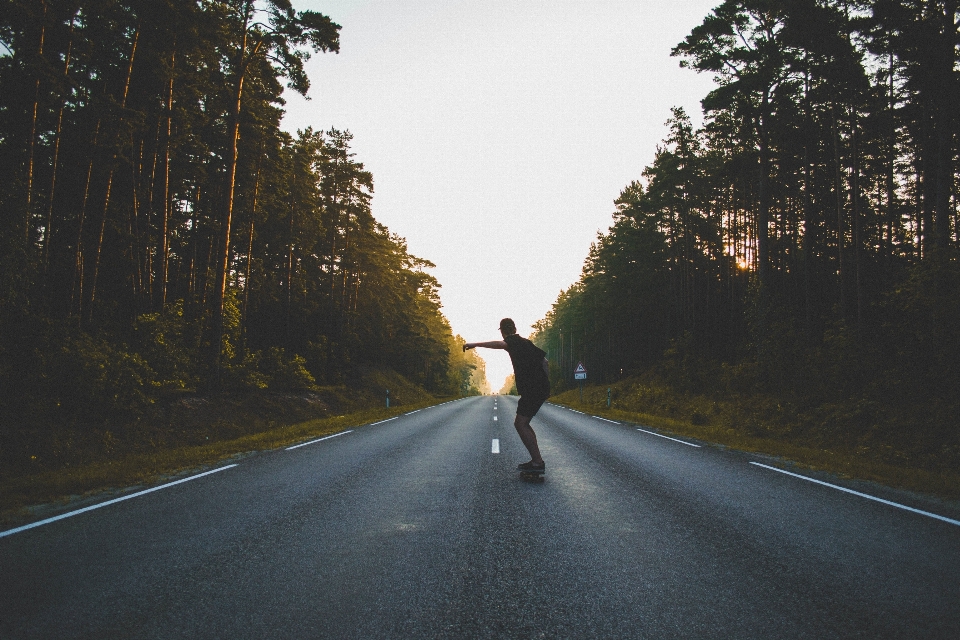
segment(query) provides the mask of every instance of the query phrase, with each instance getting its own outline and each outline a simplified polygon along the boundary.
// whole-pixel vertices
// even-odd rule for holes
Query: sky
[[[545,0],[294,0],[295,9],[320,11],[341,25],[339,54],[315,54],[305,66],[311,81],[309,101],[288,90],[283,128],[292,133],[305,128],[350,130],[356,159],[374,174],[373,216],[406,240],[411,253],[437,265],[429,271],[441,282],[442,311],[456,332],[469,342],[499,340],[499,319],[512,316],[522,336],[532,333],[531,325],[545,316],[561,291],[576,283],[592,242],[611,225],[615,199],[653,160],[672,106],[684,107],[696,127],[701,123],[700,101],[713,86],[712,78],[681,67],[669,53],[720,0]],[[512,369],[506,352],[482,349],[490,385],[495,392]]]

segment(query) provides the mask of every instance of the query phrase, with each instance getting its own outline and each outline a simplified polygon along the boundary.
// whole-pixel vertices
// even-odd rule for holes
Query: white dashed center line
[[[491,453],[495,454],[499,454],[500,450],[499,439],[493,439],[492,442],[492,446]]]

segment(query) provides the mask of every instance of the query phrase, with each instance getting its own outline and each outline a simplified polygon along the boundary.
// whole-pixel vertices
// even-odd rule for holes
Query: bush
[[[179,389],[196,388],[199,383],[199,373],[197,369],[197,349],[190,346],[189,341],[190,326],[184,317],[182,300],[166,307],[162,313],[152,313],[139,316],[135,324],[135,339],[138,352],[156,374],[156,386],[169,389]]]
[[[289,357],[284,349],[277,347],[271,347],[264,352],[257,352],[253,354],[245,361],[246,375],[246,380],[254,382],[254,386],[280,391],[312,390],[316,388],[316,381],[307,369],[305,357],[295,354]],[[249,366],[254,366],[256,370],[250,371]]]
[[[138,416],[153,400],[146,390],[157,385],[156,374],[139,354],[130,352],[122,346],[113,345],[105,339],[78,332],[74,335],[65,339],[61,347],[47,358],[39,395],[47,398],[59,411],[79,422],[105,423],[117,418],[127,421]]]

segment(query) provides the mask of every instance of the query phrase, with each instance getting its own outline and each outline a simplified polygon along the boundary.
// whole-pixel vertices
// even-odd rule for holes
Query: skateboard
[[[519,470],[520,475],[521,479],[526,481],[543,483],[545,478],[545,472],[542,470]]]

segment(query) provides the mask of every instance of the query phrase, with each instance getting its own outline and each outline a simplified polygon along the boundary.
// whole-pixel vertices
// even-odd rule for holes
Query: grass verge
[[[344,415],[316,419],[276,428],[228,440],[214,441],[207,444],[158,450],[154,452],[123,455],[111,460],[68,467],[4,480],[0,484],[0,524],[6,527],[35,517],[36,504],[57,506],[109,490],[155,484],[172,477],[215,465],[223,460],[258,451],[271,450],[368,424],[447,401],[449,398],[433,398],[388,409],[384,407],[361,410]]]
[[[740,450],[782,458],[803,468],[831,473],[844,478],[876,482],[891,487],[929,494],[945,500],[960,500],[960,473],[947,471],[895,465],[873,459],[842,448],[817,448],[778,438],[751,435],[723,425],[704,425],[685,420],[614,407],[606,408],[606,387],[585,387],[583,403],[577,390],[567,391],[550,398],[551,402],[607,418],[652,427],[670,434],[692,438]]]

